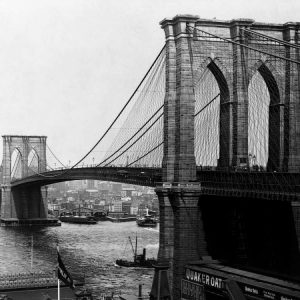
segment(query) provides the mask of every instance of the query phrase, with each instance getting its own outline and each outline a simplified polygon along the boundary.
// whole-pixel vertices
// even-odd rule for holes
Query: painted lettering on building
[[[223,289],[224,287],[223,279],[219,277],[209,274],[192,270],[188,268],[186,269],[185,278],[188,280],[199,283],[200,284],[205,285],[219,289]]]
[[[184,288],[183,294],[187,297],[181,299],[200,299],[202,298],[197,298],[199,293],[199,288],[196,288],[195,284],[201,285],[203,289],[205,294],[205,286],[210,287],[225,291],[226,291],[225,278],[199,271],[191,270],[193,269],[186,268],[185,273],[185,279],[187,280],[182,279],[182,288]],[[297,297],[283,293],[270,289],[265,288],[261,286],[257,286],[243,282],[236,281],[241,290],[245,295],[253,296],[259,299],[274,300],[300,300],[300,297]],[[184,282],[189,282],[189,285]]]
[[[198,284],[182,279],[181,286],[181,300],[205,300],[204,289],[202,285]]]
[[[281,300],[300,300],[300,298],[286,295],[276,291],[274,291],[259,287],[255,287],[255,286],[243,283],[238,283],[242,291],[247,295],[252,295],[258,297],[262,299]]]

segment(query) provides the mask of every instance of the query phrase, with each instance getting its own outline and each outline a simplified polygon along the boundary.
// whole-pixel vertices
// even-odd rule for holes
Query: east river
[[[6,274],[30,272],[32,267],[32,272],[52,272],[55,268],[57,262],[56,245],[59,245],[60,253],[66,266],[70,273],[85,276],[86,285],[92,292],[96,296],[106,293],[114,292],[119,295],[133,294],[138,295],[138,285],[142,283],[143,295],[150,293],[154,269],[131,268],[119,267],[115,265],[115,260],[119,258],[132,260],[133,256],[131,247],[128,241],[129,235],[134,243],[136,234],[138,238],[138,253],[141,253],[143,248],[147,248],[147,258],[157,257],[159,229],[146,228],[138,227],[135,222],[112,223],[107,220],[94,225],[86,225],[62,223],[61,227],[24,228],[18,227],[0,227],[0,274]]]

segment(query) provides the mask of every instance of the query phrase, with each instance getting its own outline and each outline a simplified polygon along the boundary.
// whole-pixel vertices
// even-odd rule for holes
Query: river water
[[[32,267],[33,272],[50,272],[54,270],[57,262],[56,248],[57,242],[65,265],[71,274],[85,275],[86,286],[96,295],[114,292],[119,295],[137,294],[139,283],[143,288],[143,295],[147,295],[150,291],[154,272],[153,269],[131,268],[119,267],[114,264],[116,259],[121,258],[132,260],[132,250],[128,240],[129,235],[134,242],[136,234],[138,238],[138,253],[141,253],[143,248],[147,248],[147,257],[157,257],[159,229],[146,228],[138,227],[135,222],[112,223],[107,221],[92,225],[62,223],[61,227],[22,228],[18,227],[0,227],[0,274],[6,274],[30,272]]]

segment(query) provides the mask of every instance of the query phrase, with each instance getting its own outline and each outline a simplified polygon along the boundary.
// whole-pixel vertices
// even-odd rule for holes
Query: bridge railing
[[[300,198],[300,174],[296,173],[263,172],[226,172],[209,170],[211,171],[201,171],[197,170],[197,182],[188,182],[184,183],[172,182],[157,182],[156,187],[166,189],[187,188],[200,189],[203,191],[217,191],[221,192],[223,191],[230,192],[237,191],[262,194],[285,195],[293,196],[297,199]]]
[[[104,167],[107,168],[128,168],[132,169],[141,168],[150,168],[148,169],[155,168],[161,168],[161,165],[153,164],[150,165],[146,164],[136,164],[128,167],[126,164],[119,164],[115,165],[111,165]],[[47,171],[63,170],[67,170],[71,168],[73,169],[86,168],[105,168],[103,167],[102,167],[97,164],[81,164],[74,167],[70,166],[60,167],[48,168]]]
[[[209,188],[230,190],[235,190],[237,189],[242,190],[261,191],[273,193],[284,193],[293,194],[297,195],[300,194],[300,174],[296,173],[274,172],[239,172],[197,171],[197,179],[202,183],[202,187]]]
[[[191,188],[200,189],[201,187],[201,182],[188,182],[184,183],[180,182],[157,182],[156,185],[156,187],[161,188],[167,188],[165,189],[174,188]]]

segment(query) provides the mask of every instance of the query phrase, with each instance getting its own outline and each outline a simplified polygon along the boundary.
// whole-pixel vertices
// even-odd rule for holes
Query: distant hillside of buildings
[[[94,211],[102,211],[111,214],[118,213],[122,213],[125,215],[137,215],[142,213],[147,208],[157,212],[159,211],[158,200],[153,188],[119,183],[91,180],[78,180],[59,183],[48,186],[48,208],[49,212],[57,216],[62,212],[79,208],[79,207],[88,208]]]

